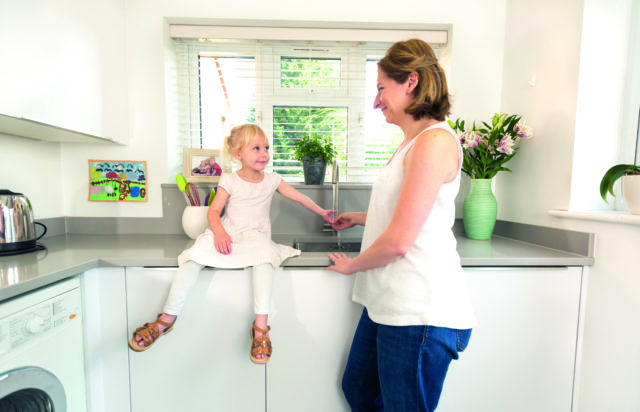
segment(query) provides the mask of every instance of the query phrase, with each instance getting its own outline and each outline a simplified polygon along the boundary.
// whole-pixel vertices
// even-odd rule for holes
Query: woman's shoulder
[[[413,140],[410,148],[407,152],[405,159],[405,163],[409,157],[416,157],[423,160],[430,158],[448,157],[451,154],[457,153],[459,142],[452,130],[444,121],[433,125],[423,131]]]
[[[454,131],[450,126],[447,121],[443,121],[432,125],[424,131],[427,133],[422,133],[422,135],[449,135],[454,136],[456,135]]]
[[[438,142],[442,142],[445,146],[449,146],[457,140],[456,134],[446,122],[441,122],[431,126],[418,135],[415,141],[416,144],[425,145],[438,144]]]

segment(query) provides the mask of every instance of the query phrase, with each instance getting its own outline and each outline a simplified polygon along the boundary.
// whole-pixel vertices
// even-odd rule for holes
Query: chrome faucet
[[[334,216],[338,216],[339,214],[338,208],[339,204],[339,169],[337,159],[334,159],[332,165],[332,175],[331,179],[332,187],[332,207],[331,209],[336,211]],[[338,234],[336,230],[332,228],[330,224],[325,222],[323,229],[323,231],[332,232],[335,234]]]

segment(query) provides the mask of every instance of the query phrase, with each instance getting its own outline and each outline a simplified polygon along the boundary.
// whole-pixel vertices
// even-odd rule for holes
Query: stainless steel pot
[[[0,190],[0,253],[5,252],[12,252],[24,249],[32,249],[36,247],[36,241],[43,237],[47,230],[46,226],[39,222],[35,222],[31,204],[27,197],[20,193],[15,193],[8,190]],[[39,225],[43,228],[43,232],[37,237],[35,225]]]

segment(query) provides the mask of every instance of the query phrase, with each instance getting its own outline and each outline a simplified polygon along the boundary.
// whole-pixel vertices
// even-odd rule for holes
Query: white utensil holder
[[[195,239],[206,230],[209,226],[207,218],[207,214],[208,206],[186,206],[183,212],[182,221],[183,230],[190,238]]]

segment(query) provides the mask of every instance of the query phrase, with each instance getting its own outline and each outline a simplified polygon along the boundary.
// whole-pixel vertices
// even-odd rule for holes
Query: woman
[[[404,133],[404,140],[398,147],[374,185],[367,213],[346,212],[335,219],[334,228],[340,230],[357,225],[365,225],[361,255],[351,259],[342,253],[329,254],[333,264],[327,268],[347,275],[356,273],[353,300],[363,305],[364,309],[354,337],[342,384],[346,399],[353,411],[433,411],[437,406],[449,364],[468,343],[475,320],[452,229],[455,217],[454,201],[459,188],[462,153],[459,141],[444,120],[451,110],[445,74],[429,44],[417,39],[394,43],[378,64],[377,93],[373,106],[381,110],[387,122],[399,126]]]

